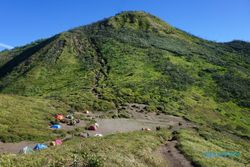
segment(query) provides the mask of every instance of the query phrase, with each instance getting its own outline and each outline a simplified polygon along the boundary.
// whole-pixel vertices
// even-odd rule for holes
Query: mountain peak
[[[127,12],[122,12],[106,20],[107,25],[111,26],[114,28],[118,29],[123,28],[137,30],[141,30],[151,32],[155,32],[163,34],[167,34],[172,33],[174,32],[174,28],[169,25],[162,20],[148,13],[141,11],[125,11]]]

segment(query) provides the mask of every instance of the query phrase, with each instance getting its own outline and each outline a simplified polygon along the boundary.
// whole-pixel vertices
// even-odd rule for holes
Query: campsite
[[[80,128],[85,129],[83,133],[80,133],[84,136],[79,135],[76,133],[66,135],[64,139],[57,139],[54,141],[49,141],[44,144],[31,142],[9,143],[0,143],[0,153],[25,154],[34,154],[35,151],[39,151],[52,148],[50,147],[59,147],[64,144],[64,140],[66,143],[75,138],[83,138],[80,140],[84,140],[86,138],[101,137],[114,134],[121,133],[144,131],[151,131],[152,128],[156,132],[158,127],[159,127],[173,131],[179,130],[183,128],[195,128],[194,124],[183,119],[182,118],[169,115],[161,114],[150,113],[145,115],[144,113],[131,110],[130,113],[133,117],[129,119],[123,118],[115,118],[117,119],[109,118],[98,118],[94,120],[95,123],[89,124],[91,123],[79,124],[82,126],[66,124],[64,118],[68,118],[62,114],[58,114],[54,116],[55,120],[61,121],[63,123],[57,123],[50,126],[50,129],[55,130],[63,130],[67,131]],[[167,153],[168,160],[175,160],[177,164],[181,165],[183,163],[190,162],[184,158],[181,161],[178,157],[182,155],[175,147],[171,147],[172,151],[176,153],[174,155]],[[80,115],[85,115],[87,118],[90,112],[84,112]],[[164,158],[166,153],[162,151],[159,151]],[[102,117],[99,112],[96,117]],[[73,113],[69,119],[74,119]],[[85,121],[82,120],[78,123]],[[169,140],[169,143],[173,142]],[[91,115],[94,116],[93,112]]]
[[[151,129],[156,130],[156,127],[161,127],[166,129],[169,128],[174,131],[183,128],[187,128],[196,127],[190,122],[186,121],[182,118],[169,115],[161,114],[160,115],[153,113],[144,114],[140,112],[136,113],[136,112],[131,111],[131,114],[135,116],[129,119],[125,118],[115,118],[117,119],[109,118],[102,118],[101,120],[102,114],[101,116],[99,112],[96,119],[90,121],[86,121],[80,120],[79,124],[73,125],[68,125],[61,119],[60,119],[63,123],[59,123],[48,126],[52,130],[62,130],[68,132],[74,131],[74,129],[80,129],[84,132],[89,134],[88,137],[94,137],[95,135],[99,136],[119,133],[123,133],[136,131],[140,131],[144,129]],[[0,143],[0,152],[11,153],[18,153],[22,148],[26,147],[34,147],[35,142],[21,142],[19,143],[15,143],[15,151],[10,151],[14,149],[9,149],[11,143]],[[65,136],[65,140],[67,140],[73,136],[78,134],[76,130],[77,133],[69,135],[69,134]],[[56,121],[59,118],[54,117]],[[87,114],[82,114],[87,117]],[[91,114],[92,116],[95,114]]]

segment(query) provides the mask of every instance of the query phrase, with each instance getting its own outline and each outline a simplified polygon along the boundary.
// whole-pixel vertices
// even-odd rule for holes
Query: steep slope
[[[61,103],[54,101],[24,97],[9,95],[0,95],[0,142],[8,142],[28,140],[39,141],[45,141],[56,136],[60,136],[60,133],[53,133],[49,128],[49,120],[51,120],[51,115],[55,114],[59,112],[65,113],[68,107]]]

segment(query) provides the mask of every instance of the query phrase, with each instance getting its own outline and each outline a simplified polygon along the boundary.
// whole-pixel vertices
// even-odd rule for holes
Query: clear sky
[[[143,10],[159,17],[175,27],[182,29],[197,36],[207,39],[220,42],[229,41],[235,39],[250,41],[250,0],[0,0],[0,47],[5,45],[16,46],[20,46],[41,38],[45,38],[77,26],[85,25],[110,16],[114,15],[119,12],[129,10]]]

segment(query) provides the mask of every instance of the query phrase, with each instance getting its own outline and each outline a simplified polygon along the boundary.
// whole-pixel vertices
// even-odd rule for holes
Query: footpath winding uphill
[[[142,128],[146,128],[154,130],[158,126],[165,128],[171,129],[173,131],[177,131],[182,128],[189,128],[194,127],[194,125],[180,117],[170,115],[151,113],[142,113],[130,111],[134,119],[100,119],[98,118],[94,120],[99,124],[99,128],[95,131],[87,131],[92,138],[95,134],[110,135],[108,134],[122,133],[141,130]],[[170,167],[188,167],[192,166],[190,162],[184,157],[176,147],[178,141],[174,139],[167,141],[165,145],[161,146],[157,151],[163,158]],[[15,154],[19,152],[23,147],[27,146],[34,147],[35,143],[27,141],[23,141],[18,143],[0,143],[0,153],[11,153]],[[61,127],[64,130],[71,130],[76,127],[72,126],[67,126],[65,125]],[[84,123],[80,123],[82,124],[77,125],[77,128],[83,128],[87,125]],[[65,137],[68,139],[70,136]]]
[[[172,140],[167,141],[167,143],[159,148],[157,151],[158,152],[162,155],[168,165],[168,167],[192,167],[192,163],[188,160],[185,157],[176,147],[178,143],[178,141],[174,139],[170,139]]]

